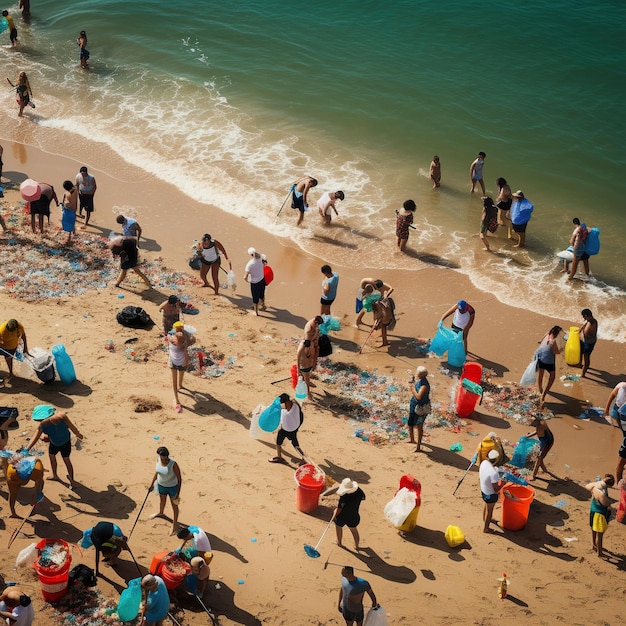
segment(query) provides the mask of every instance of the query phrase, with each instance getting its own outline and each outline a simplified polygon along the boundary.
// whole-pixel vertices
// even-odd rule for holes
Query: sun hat
[[[351,478],[345,477],[341,483],[336,493],[340,496],[342,495],[354,493],[359,487],[357,482],[350,479]]]
[[[248,254],[251,255],[255,255],[256,253],[256,252],[255,248],[251,247],[249,248],[248,249]]]
[[[493,449],[489,451],[488,455],[488,459],[493,462],[498,460],[500,456],[500,454],[497,450]]]
[[[20,185],[20,192],[23,199],[28,202],[38,200],[41,196],[41,190],[40,186],[38,182],[32,179],[25,179]]]
[[[522,191],[520,190],[519,190],[512,194],[513,197],[521,199],[524,199],[525,197]]]
[[[52,416],[56,411],[55,407],[48,405],[39,405],[33,408],[32,419],[39,422],[44,420]]]

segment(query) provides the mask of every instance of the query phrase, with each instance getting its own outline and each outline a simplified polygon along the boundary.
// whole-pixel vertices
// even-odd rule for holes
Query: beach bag
[[[137,617],[142,598],[141,583],[141,578],[136,578],[129,581],[128,588],[124,589],[121,594],[117,610],[120,621],[132,621]]]
[[[77,564],[69,573],[68,579],[70,586],[79,581],[85,588],[88,588],[97,586],[97,579],[94,570],[85,564]]]
[[[190,268],[194,270],[200,270],[201,268],[202,263],[200,254],[195,254],[189,259],[188,263]]]
[[[431,411],[431,405],[430,401],[425,404],[421,405],[416,405],[413,412],[416,416],[427,416]]]
[[[589,256],[593,256],[598,254],[600,249],[600,238],[599,240],[600,230],[597,228],[591,228],[588,234],[585,246],[585,251]]]
[[[456,337],[456,333],[451,329],[444,327],[441,321],[438,324],[438,330],[430,345],[430,351],[434,353],[438,356],[443,356],[448,349],[451,343]]]
[[[415,492],[403,487],[397,492],[392,500],[385,505],[383,513],[386,519],[395,527],[401,526],[417,505],[417,498]]]
[[[332,355],[332,346],[329,337],[326,335],[320,335],[319,340],[319,357],[326,357]]]
[[[529,386],[534,384],[536,376],[537,366],[537,356],[535,355],[525,370],[520,380],[520,386]]]
[[[121,325],[132,328],[141,329],[149,329],[155,324],[148,314],[143,308],[134,306],[128,306],[117,313],[116,318]]]

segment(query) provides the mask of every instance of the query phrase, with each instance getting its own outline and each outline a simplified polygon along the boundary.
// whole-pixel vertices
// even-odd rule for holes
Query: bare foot
[[[409,440],[404,443],[415,444],[417,443],[412,439]]]
[[[416,448],[414,451],[414,453],[420,453],[425,452],[420,448]]]
[[[54,481],[62,483],[63,482],[58,475],[52,475],[54,476],[47,477],[46,480]]]

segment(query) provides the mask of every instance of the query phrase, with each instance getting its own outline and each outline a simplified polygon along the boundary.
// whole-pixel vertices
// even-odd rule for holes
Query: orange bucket
[[[297,485],[296,494],[296,506],[299,511],[307,513],[314,511],[319,505],[319,496],[325,484],[325,474],[321,469],[311,464],[306,464],[297,469],[294,476]]]
[[[530,507],[533,500],[535,492],[531,487],[507,483],[502,489],[502,525],[504,529],[515,531],[523,529],[528,521]],[[511,494],[512,498],[506,496],[505,491]]]

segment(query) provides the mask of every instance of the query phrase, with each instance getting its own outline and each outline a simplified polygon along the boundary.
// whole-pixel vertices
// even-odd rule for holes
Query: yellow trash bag
[[[449,547],[453,548],[457,547],[461,545],[465,542],[465,537],[463,532],[458,526],[450,525],[446,528],[445,537]]]
[[[506,458],[500,438],[498,437],[492,432],[479,443],[477,450],[477,459],[476,463],[479,467],[483,460],[487,459],[490,451],[494,449],[500,454],[495,464],[496,466],[500,466],[506,462]]]

